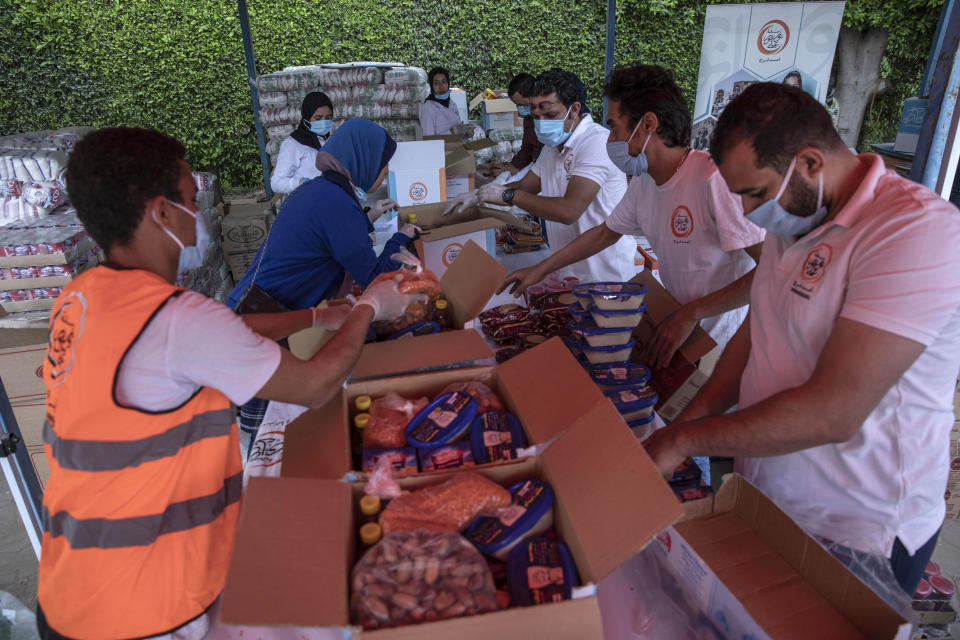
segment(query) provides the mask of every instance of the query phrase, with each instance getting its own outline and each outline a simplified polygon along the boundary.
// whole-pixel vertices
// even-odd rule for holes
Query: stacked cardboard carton
[[[260,115],[269,137],[267,151],[275,165],[280,145],[299,124],[301,117],[301,103],[307,94],[314,91],[323,91],[331,100],[334,107],[334,119],[338,125],[348,118],[365,118],[379,124],[397,141],[412,141],[422,138],[422,130],[419,124],[419,108],[429,93],[426,72],[421,68],[404,66],[398,63],[356,63],[287,67],[281,71],[260,76],[257,81],[261,110]]]

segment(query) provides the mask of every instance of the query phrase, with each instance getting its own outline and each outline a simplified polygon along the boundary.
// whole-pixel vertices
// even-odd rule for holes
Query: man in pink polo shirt
[[[853,155],[842,143],[825,109],[800,89],[765,82],[750,87],[727,107],[718,121],[710,151],[731,191],[741,195],[746,216],[769,231],[751,288],[749,317],[728,345],[710,381],[675,422],[648,440],[650,454],[666,474],[688,455],[736,456],[738,470],[812,534],[856,549],[887,557],[901,587],[912,595],[921,577],[943,521],[953,394],[960,363],[960,220],[957,209],[929,190],[886,169],[880,157],[870,154]],[[739,411],[722,415],[738,401]]]

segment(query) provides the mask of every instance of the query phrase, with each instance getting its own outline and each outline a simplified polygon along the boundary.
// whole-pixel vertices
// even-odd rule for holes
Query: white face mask
[[[159,223],[154,213],[153,218],[163,230],[180,248],[177,272],[182,273],[202,266],[204,256],[210,241],[209,235],[198,215],[185,207],[168,199],[167,202],[173,206],[183,211],[195,219],[196,242],[194,246],[187,247],[168,229]]]
[[[778,202],[786,189],[795,167],[796,156],[791,161],[781,186],[774,198],[763,203],[745,216],[748,220],[774,234],[792,242],[795,238],[805,235],[820,225],[827,216],[827,207],[823,205],[823,175],[822,171],[818,173],[818,195],[816,212],[809,216],[798,216],[790,213]]]
[[[635,157],[629,154],[629,144],[639,128],[641,122],[638,122],[627,141],[616,141],[607,143],[607,150],[610,160],[622,171],[628,176],[638,176],[647,172],[648,168],[648,161],[645,154],[645,149],[652,135],[652,131],[646,138],[639,154]]]

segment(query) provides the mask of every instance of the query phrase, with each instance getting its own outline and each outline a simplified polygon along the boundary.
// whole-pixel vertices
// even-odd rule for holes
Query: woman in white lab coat
[[[304,182],[320,175],[320,171],[316,167],[316,156],[329,136],[333,128],[333,106],[328,96],[321,92],[310,92],[304,99],[301,106],[301,119],[297,127],[289,137],[282,142],[271,179],[271,187],[274,192],[288,195]]]
[[[419,117],[424,135],[446,135],[451,133],[451,128],[462,123],[459,112],[450,99],[449,73],[443,67],[435,67],[428,72],[428,80],[431,88],[431,92],[420,109]]]

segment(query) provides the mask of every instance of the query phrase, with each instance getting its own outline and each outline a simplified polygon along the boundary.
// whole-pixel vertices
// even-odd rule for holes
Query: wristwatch
[[[506,188],[502,193],[502,199],[505,204],[511,205],[515,194],[515,188]]]

